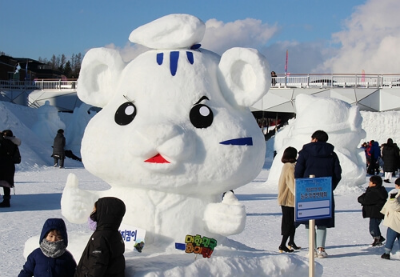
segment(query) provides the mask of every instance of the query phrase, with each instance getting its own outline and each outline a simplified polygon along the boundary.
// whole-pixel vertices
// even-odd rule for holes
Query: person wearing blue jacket
[[[341,179],[341,175],[342,171],[339,160],[334,150],[334,146],[326,141],[328,141],[328,135],[325,131],[317,130],[311,135],[311,143],[305,144],[299,154],[295,168],[295,178],[308,178],[312,175],[317,178],[320,177],[332,177],[332,197],[331,210],[332,218],[320,219],[315,220],[315,224],[317,228],[315,234],[317,251],[316,252],[316,256],[320,258],[328,257],[325,251],[325,244],[327,232],[326,228],[331,228],[335,226],[335,217],[334,215],[335,205],[333,192],[337,186]],[[309,221],[304,222],[295,222],[298,224],[305,224],[307,229]]]
[[[371,140],[370,143],[369,151],[370,159],[370,164],[367,170],[367,173],[371,175],[378,175],[379,173],[379,165],[378,161],[381,156],[381,150],[377,141]]]
[[[73,277],[75,273],[77,264],[70,252],[66,250],[68,243],[68,237],[65,222],[60,218],[51,218],[46,220],[42,229],[39,241],[40,247],[36,249],[29,255],[25,264],[18,277],[29,277],[33,276],[38,277]]]

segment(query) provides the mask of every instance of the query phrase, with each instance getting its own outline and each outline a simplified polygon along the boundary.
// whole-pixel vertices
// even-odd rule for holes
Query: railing
[[[17,90],[25,89],[44,90],[56,90],[56,89],[60,90],[67,89],[71,90],[72,89],[77,89],[77,80],[59,80],[41,79],[43,80],[26,81],[4,80],[0,80],[0,88],[4,89]]]
[[[293,75],[275,77],[276,83],[272,82],[272,88],[385,88],[400,87],[400,74],[382,75],[354,75],[320,74],[298,75],[291,74]]]
[[[370,75],[338,74],[291,74],[291,75],[275,77],[272,83],[271,89],[288,88],[390,88],[395,87],[400,88],[400,74],[382,74]],[[0,89],[18,90],[25,89],[50,90],[62,90],[66,89],[73,90],[78,88],[77,84],[77,80],[56,80],[44,79],[42,80],[26,81],[0,80]]]

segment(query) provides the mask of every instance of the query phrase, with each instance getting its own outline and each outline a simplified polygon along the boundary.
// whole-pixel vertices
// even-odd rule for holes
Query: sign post
[[[331,177],[314,178],[316,177],[310,174],[310,178],[300,178],[295,180],[295,222],[309,220],[309,276],[313,277],[315,272],[314,258],[315,240],[315,219],[329,218],[332,217],[332,190],[331,188],[332,184]]]

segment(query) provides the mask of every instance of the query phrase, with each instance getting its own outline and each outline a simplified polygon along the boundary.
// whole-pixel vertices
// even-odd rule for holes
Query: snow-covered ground
[[[127,276],[178,276],[213,276],[212,267],[224,268],[230,263],[225,276],[308,276],[307,264],[308,240],[304,226],[298,227],[296,235],[296,244],[304,247],[299,251],[289,254],[280,254],[277,250],[281,239],[280,232],[281,210],[277,203],[277,187],[265,185],[272,162],[272,139],[268,144],[266,162],[263,169],[256,179],[235,191],[236,196],[246,207],[247,217],[246,228],[242,233],[229,238],[250,247],[236,252],[229,260],[218,257],[218,251],[227,251],[227,249],[216,249],[210,259],[197,258],[192,254],[186,254],[180,251],[158,254],[146,252],[146,246],[143,253],[126,252],[127,266]],[[51,147],[42,143],[40,139],[26,126],[32,126],[38,118],[35,112],[25,107],[0,102],[0,130],[10,127],[23,143],[20,147],[23,161],[17,168],[15,179],[15,194],[12,195],[11,208],[0,209],[0,276],[17,276],[25,261],[23,254],[25,242],[31,237],[39,235],[44,221],[50,217],[62,217],[60,207],[61,196],[68,174],[73,173],[77,175],[80,181],[80,187],[84,189],[105,189],[109,187],[105,182],[87,172],[79,162],[67,158],[64,169],[52,168]],[[327,247],[328,258],[316,260],[317,276],[397,276],[397,265],[400,258],[400,252],[396,243],[394,249],[397,253],[392,256],[390,261],[380,259],[384,247],[369,247],[372,239],[368,231],[368,220],[361,217],[361,206],[357,203],[357,198],[367,186],[368,176],[363,187],[342,188],[335,194],[336,208],[336,227],[328,230]],[[400,116],[390,113],[390,123],[383,119],[383,113],[375,117],[370,116],[363,124],[367,132],[367,139],[373,139],[373,131],[384,122],[389,125],[376,135],[383,138],[391,136],[397,143],[396,136],[392,133],[392,126],[399,126]],[[258,266],[250,263],[246,268],[237,267],[233,272],[235,262],[244,257],[253,257],[258,255],[263,258],[264,271],[251,271]],[[90,234],[87,225],[72,224],[66,221],[68,232]],[[62,118],[68,129],[71,124],[67,118]],[[386,235],[386,226],[381,226],[382,234]],[[388,190],[393,189],[393,183],[386,186]]]

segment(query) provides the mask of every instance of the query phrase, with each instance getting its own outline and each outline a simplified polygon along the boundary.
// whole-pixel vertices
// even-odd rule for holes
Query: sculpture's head
[[[215,194],[244,185],[256,177],[264,164],[265,146],[264,138],[249,108],[268,91],[270,84],[270,71],[266,59],[254,49],[234,48],[227,50],[221,57],[198,46],[204,34],[205,24],[196,17],[180,14],[167,16],[140,27],[132,32],[130,40],[144,45],[152,49],[140,55],[126,65],[117,51],[103,48],[93,49],[88,52],[83,60],[78,87],[80,100],[103,109],[89,123],[85,131],[81,149],[84,165],[92,173],[114,186],[125,186],[179,193]]]

